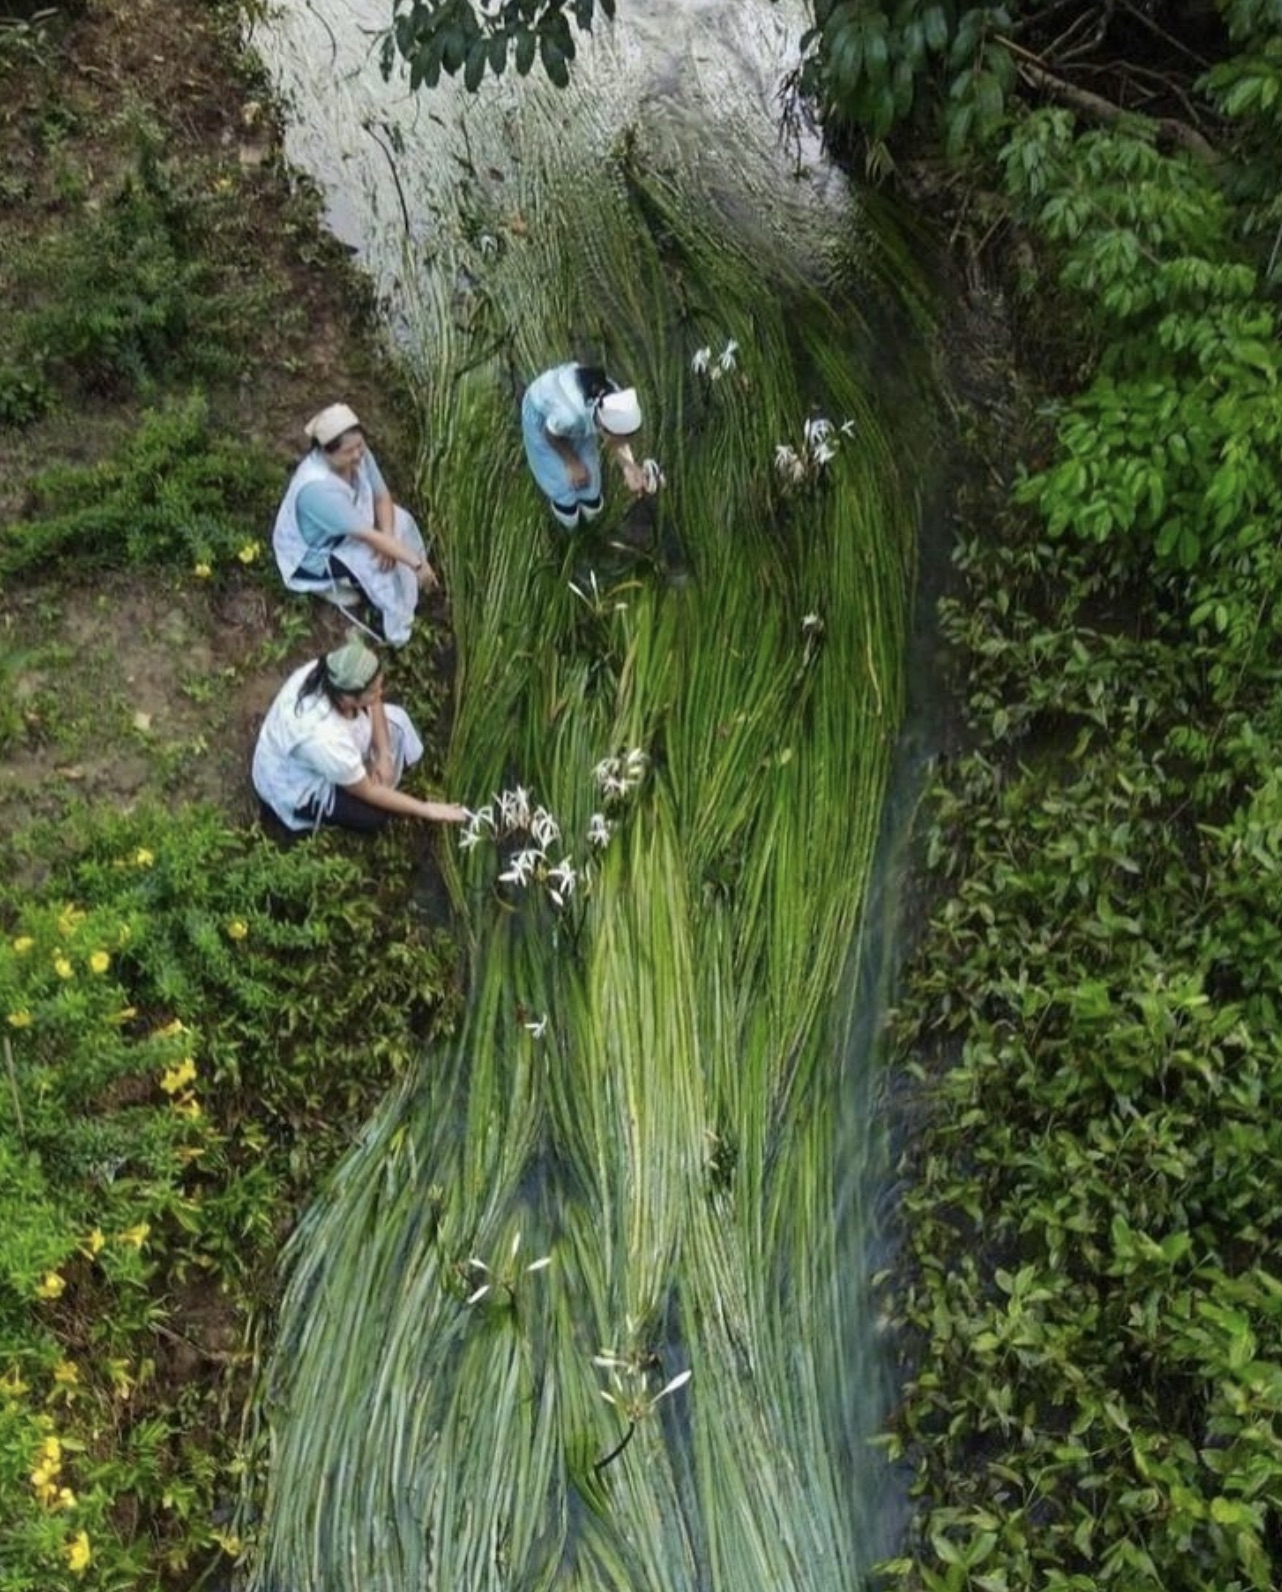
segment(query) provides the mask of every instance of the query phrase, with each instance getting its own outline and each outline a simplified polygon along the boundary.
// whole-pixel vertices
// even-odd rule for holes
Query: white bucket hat
[[[605,394],[597,403],[597,416],[602,429],[615,436],[629,436],[639,430],[642,424],[642,415],[635,387]]]
[[[334,403],[323,409],[309,420],[304,428],[304,434],[318,445],[324,448],[347,431],[359,428],[361,423],[353,410],[345,403]]]

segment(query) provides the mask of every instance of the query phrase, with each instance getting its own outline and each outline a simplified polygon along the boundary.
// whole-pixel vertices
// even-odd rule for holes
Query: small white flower
[[[826,466],[836,454],[836,447],[826,439],[821,439],[811,445],[811,455],[815,466],[820,467]]]
[[[482,837],[479,830],[469,823],[464,826],[459,837],[459,847],[461,851],[469,851],[478,845]]]
[[[807,633],[820,631],[824,628],[822,619],[818,613],[812,612],[804,616],[802,622],[802,630]]]
[[[776,470],[785,481],[796,483],[805,477],[805,466],[796,452],[790,445],[778,444],[775,450],[775,461]]]
[[[573,892],[577,881],[577,873],[568,856],[549,871],[549,882],[558,898],[558,904],[562,904],[559,896],[569,897]]]
[[[636,779],[643,777],[648,765],[648,756],[641,748],[632,748],[626,753],[624,761],[627,775]]]
[[[603,814],[595,813],[590,816],[587,837],[589,845],[599,848],[604,848],[610,841],[612,834],[612,829],[610,824]]]
[[[692,1370],[686,1370],[668,1381],[665,1385],[655,1396],[651,1403],[652,1407],[667,1395],[676,1391],[687,1383],[692,1378]]]
[[[705,346],[696,351],[692,359],[691,366],[693,373],[697,375],[705,374],[708,370],[712,356],[710,346]]]
[[[497,254],[499,246],[498,239],[491,234],[483,233],[478,237],[478,248],[483,259],[491,259]]]
[[[499,875],[500,882],[526,886],[535,873],[539,864],[545,860],[544,853],[536,848],[526,848],[517,853],[511,860],[508,869]]]
[[[813,448],[816,444],[829,437],[833,430],[832,423],[826,417],[818,416],[807,420],[804,427],[804,436],[807,447]]]
[[[612,757],[603,758],[594,768],[593,773],[594,780],[603,787],[608,780],[617,776],[618,763],[617,759]]]
[[[736,368],[737,362],[736,357],[739,346],[736,340],[730,339],[717,360],[719,372],[728,373]]]
[[[561,832],[559,825],[553,816],[544,808],[540,806],[535,811],[530,822],[530,832],[537,845],[545,850],[552,843],[560,838]]]
[[[544,1014],[540,1019],[525,1022],[524,1027],[535,1039],[542,1039],[546,1032],[549,1020],[548,1015]]]
[[[853,437],[855,432],[855,423],[853,419],[847,419],[840,427],[841,435],[847,438]]]

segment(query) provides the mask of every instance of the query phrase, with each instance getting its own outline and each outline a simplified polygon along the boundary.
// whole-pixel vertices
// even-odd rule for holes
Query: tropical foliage
[[[242,1318],[262,1292],[258,1266],[296,1202],[350,1137],[374,1098],[415,1054],[447,985],[451,958],[439,936],[376,899],[356,861],[322,845],[285,851],[229,828],[217,814],[188,809],[180,827],[159,811],[118,820],[83,818],[74,836],[29,837],[34,854],[54,864],[39,892],[6,884],[0,892],[0,1005],[5,1081],[0,1093],[0,1201],[6,1214],[0,1248],[0,1450],[6,1518],[5,1590],[141,1586],[237,1551],[229,1510],[246,1462],[235,1419],[249,1389],[252,1362]],[[359,983],[337,975],[355,959],[363,970]]]
[[[888,1442],[915,1462],[918,1505],[904,1553],[885,1567],[894,1584],[913,1589],[1269,1588],[1278,1585],[1282,1457],[1276,1405],[1282,1338],[1276,1139],[1267,1102],[1280,1083],[1275,1018],[1282,987],[1271,887],[1278,845],[1279,451],[1274,259],[1259,248],[1272,103],[1268,41],[1254,38],[1262,53],[1213,68],[1202,87],[1240,120],[1225,141],[1241,158],[1212,167],[1153,123],[1077,126],[1064,111],[1042,111],[1013,124],[997,156],[1022,257],[1025,325],[1037,326],[1046,370],[1068,373],[1037,425],[1027,413],[1018,435],[1029,467],[1006,502],[984,497],[956,553],[961,588],[942,610],[963,678],[969,746],[942,768],[924,842],[940,894],[907,984],[896,1033],[922,1112],[905,1155],[907,1267],[891,1287],[907,1337],[910,1382]],[[1228,6],[1225,19],[1243,43],[1264,10]]]

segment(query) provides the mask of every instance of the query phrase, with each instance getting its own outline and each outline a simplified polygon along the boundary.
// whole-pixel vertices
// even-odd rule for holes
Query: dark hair
[[[354,432],[364,437],[364,429],[359,424],[348,428],[322,446],[324,451],[331,454],[337,451],[346,439]]]
[[[333,707],[338,707],[344,699],[360,697],[374,685],[382,673],[381,665],[365,686],[358,689],[339,689],[334,683],[330,675],[326,656],[320,656],[302,682],[295,704],[295,713],[300,712],[304,698],[323,692]]]
[[[619,389],[617,385],[600,366],[577,365],[575,371],[576,378],[585,400],[591,403],[597,402],[608,393]]]

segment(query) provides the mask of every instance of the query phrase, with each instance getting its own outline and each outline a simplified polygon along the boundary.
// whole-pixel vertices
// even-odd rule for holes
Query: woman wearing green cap
[[[395,815],[462,823],[467,811],[457,804],[420,800],[397,788],[402,772],[422,756],[423,744],[404,709],[383,704],[381,665],[376,653],[355,638],[343,646],[293,672],[270,707],[258,737],[252,767],[253,784],[261,802],[291,831],[304,831],[329,823],[364,832],[375,831]]]

